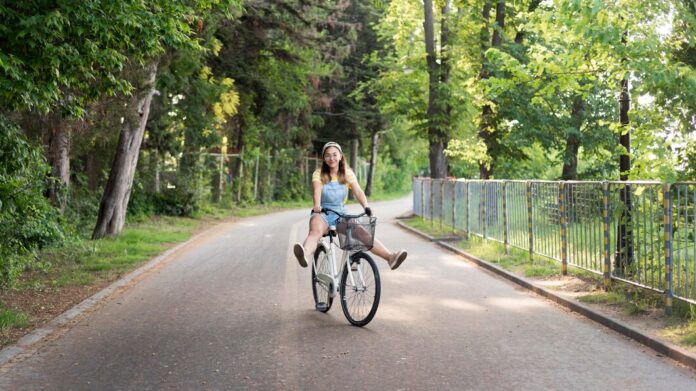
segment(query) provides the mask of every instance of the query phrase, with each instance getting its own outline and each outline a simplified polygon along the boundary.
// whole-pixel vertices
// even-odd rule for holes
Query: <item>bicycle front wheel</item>
[[[373,318],[377,310],[379,303],[381,291],[381,286],[379,273],[378,269],[373,260],[370,256],[363,252],[359,252],[350,257],[350,267],[344,267],[340,283],[340,292],[341,302],[344,314],[348,320],[352,325],[362,327],[369,323]]]
[[[331,275],[331,271],[330,260],[325,248],[323,246],[319,246],[315,252],[314,256],[314,260],[316,267],[312,269],[312,287],[315,304],[316,309],[321,312],[327,312],[331,307],[333,300],[330,290],[334,287],[327,287],[318,280],[317,274]]]

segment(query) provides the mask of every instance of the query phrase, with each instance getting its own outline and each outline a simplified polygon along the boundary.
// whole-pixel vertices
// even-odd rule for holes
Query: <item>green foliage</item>
[[[427,150],[426,141],[422,139],[418,140],[411,144],[411,148],[407,148],[399,142],[402,139],[398,129],[394,129],[393,131],[384,135],[380,152],[378,156],[374,177],[374,186],[373,191],[377,194],[400,193],[406,193],[411,190],[412,182],[412,177],[421,171],[427,171],[428,164],[426,152]]]
[[[131,85],[118,75],[128,61],[137,62],[161,54],[166,46],[174,47],[195,46],[198,42],[190,39],[192,16],[196,11],[207,11],[215,6],[230,7],[238,3],[232,0],[162,1],[156,2],[88,0],[77,2],[61,2],[55,5],[35,0],[29,0],[0,6],[0,18],[4,21],[0,33],[0,68],[3,76],[0,80],[0,98],[5,105],[13,108],[36,107],[46,111],[53,105],[62,102],[68,110],[80,115],[86,102],[101,94],[111,95],[130,91]]]
[[[29,322],[29,318],[27,314],[10,309],[5,309],[0,312],[0,333],[1,333],[8,329],[13,328],[19,328],[26,327]]]
[[[45,180],[49,170],[38,148],[29,144],[16,126],[4,117],[0,116],[0,238],[0,286],[11,284],[19,272],[33,261],[26,253],[63,239],[63,233],[61,229],[59,215],[50,205],[43,195]]]
[[[598,293],[595,293],[582,296],[579,297],[578,300],[585,303],[612,304],[618,305],[622,305],[626,300],[624,295],[616,292],[602,292]]]

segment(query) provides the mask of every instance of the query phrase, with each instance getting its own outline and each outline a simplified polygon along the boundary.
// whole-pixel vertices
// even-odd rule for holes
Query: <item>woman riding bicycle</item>
[[[340,145],[334,142],[327,142],[322,149],[323,162],[321,168],[315,171],[312,178],[313,196],[314,204],[309,224],[309,232],[303,244],[296,243],[293,248],[295,256],[302,267],[307,267],[308,261],[313,255],[322,236],[328,233],[329,226],[336,226],[339,216],[333,213],[321,213],[323,207],[345,213],[344,205],[350,189],[369,217],[373,215],[366,197],[358,183],[355,175],[351,169],[346,166]],[[379,241],[375,238],[371,251],[387,261],[392,270],[397,269],[407,256],[407,252],[403,250],[392,253]]]

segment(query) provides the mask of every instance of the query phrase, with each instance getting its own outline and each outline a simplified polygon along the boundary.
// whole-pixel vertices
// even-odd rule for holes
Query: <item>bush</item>
[[[159,215],[180,216],[190,216],[197,210],[199,206],[195,196],[195,193],[182,187],[179,187],[171,189],[166,189],[159,193],[151,194],[152,200],[152,204],[154,208],[154,212]]]
[[[39,148],[30,144],[17,126],[0,115],[0,238],[0,286],[10,285],[20,271],[31,263],[33,258],[26,256],[29,252],[64,239],[59,212],[51,206],[43,194],[50,169]]]

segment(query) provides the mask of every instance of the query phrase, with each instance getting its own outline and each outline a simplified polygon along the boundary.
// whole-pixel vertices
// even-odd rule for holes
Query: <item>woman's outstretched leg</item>
[[[307,237],[302,244],[298,243],[294,245],[293,251],[301,267],[307,267],[308,263],[308,259],[311,259],[317,247],[319,241],[322,236],[328,232],[328,227],[326,223],[319,214],[315,214],[310,218],[309,227],[309,232]]]
[[[401,263],[405,260],[407,256],[407,252],[403,249],[399,251],[393,253],[384,246],[379,240],[375,238],[373,242],[373,246],[370,251],[375,254],[379,256],[388,262],[391,269],[394,270],[399,267]]]

